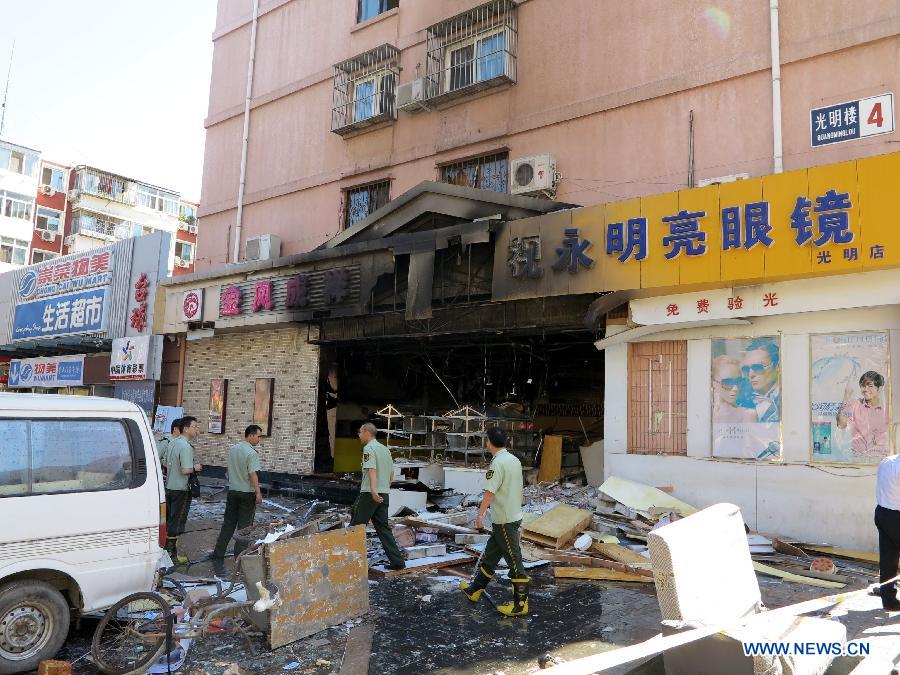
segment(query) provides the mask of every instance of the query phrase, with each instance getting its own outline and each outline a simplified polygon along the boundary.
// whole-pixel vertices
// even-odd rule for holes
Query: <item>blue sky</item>
[[[0,0],[0,97],[4,86],[13,39],[15,48],[3,138],[41,150],[46,159],[88,164],[180,191],[186,199],[199,200],[205,134],[203,123],[207,109],[216,0]]]

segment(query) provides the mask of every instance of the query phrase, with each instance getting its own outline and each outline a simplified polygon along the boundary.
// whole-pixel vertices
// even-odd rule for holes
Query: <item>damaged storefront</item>
[[[3,318],[0,340],[4,374],[3,386],[10,391],[105,396],[133,401],[152,415],[160,369],[161,342],[151,334],[157,283],[167,272],[168,234],[158,233],[31,265],[0,276],[0,294],[5,299],[0,307]]]
[[[545,456],[550,479],[580,470],[580,449],[602,436],[603,357],[595,350],[596,331],[584,321],[596,293],[578,292],[557,297],[509,297],[540,276],[573,278],[592,266],[596,245],[588,240],[579,244],[560,231],[550,236],[556,212],[567,212],[569,205],[442,184],[424,183],[310,254],[244,265],[204,278],[199,275],[166,282],[166,314],[158,331],[184,343],[181,405],[186,413],[199,417],[204,432],[197,446],[204,463],[222,466],[225,448],[249,423],[261,423],[267,436],[260,450],[264,470],[275,474],[358,473],[361,451],[356,432],[361,422],[375,421],[407,477],[437,491],[479,492],[487,461],[484,430],[498,424],[510,432],[513,447],[536,477]],[[504,229],[523,219],[548,222],[547,250],[534,240],[510,242]]]

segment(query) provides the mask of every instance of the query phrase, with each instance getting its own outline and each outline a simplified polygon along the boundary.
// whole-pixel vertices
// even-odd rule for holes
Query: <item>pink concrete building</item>
[[[207,234],[199,244],[198,269],[259,256],[269,247],[272,257],[311,250],[423,180],[438,180],[497,190],[544,196],[586,206],[642,195],[670,192],[706,181],[767,174],[889,152],[894,133],[814,147],[811,141],[812,109],[894,92],[900,82],[900,12],[897,4],[878,0],[770,1],[677,2],[590,0],[327,0],[219,0],[212,74],[200,216]],[[273,234],[272,246],[247,245],[247,240]],[[518,158],[540,158],[519,171]]]

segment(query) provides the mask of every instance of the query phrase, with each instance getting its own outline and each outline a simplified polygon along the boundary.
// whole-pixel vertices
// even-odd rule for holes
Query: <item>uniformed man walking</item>
[[[489,508],[492,527],[491,535],[477,564],[477,572],[472,582],[462,582],[460,588],[471,602],[477,602],[493,576],[497,565],[501,557],[505,559],[509,567],[514,597],[513,602],[498,606],[498,611],[505,616],[522,616],[528,614],[529,579],[526,575],[521,554],[519,529],[523,515],[522,508],[523,486],[522,468],[519,459],[506,449],[507,439],[506,432],[494,426],[487,433],[487,446],[493,458],[486,476],[485,492],[476,521],[476,526],[481,530],[485,514]]]
[[[254,522],[256,506],[262,499],[258,475],[260,468],[260,462],[256,447],[261,442],[262,428],[254,424],[246,428],[244,436],[245,440],[237,443],[229,449],[227,462],[228,470],[228,491],[223,523],[212,556],[215,573],[221,576],[225,573],[224,558],[229,543],[236,529],[246,528]],[[247,547],[235,541],[234,554],[236,558]]]
[[[202,465],[194,462],[194,449],[190,442],[195,439],[199,432],[196,418],[189,416],[180,419],[182,431],[181,435],[172,442],[167,451],[167,459],[168,473],[166,487],[167,513],[167,550],[175,564],[189,564],[189,558],[177,555],[177,539],[184,532],[191,502],[191,492],[189,488],[189,475],[202,471]]]
[[[363,525],[371,520],[389,560],[388,568],[395,570],[405,568],[404,557],[392,533],[388,520],[389,492],[394,470],[392,458],[389,449],[376,440],[377,429],[374,424],[366,423],[361,426],[357,436],[363,444],[362,469],[363,473],[360,494],[353,507],[350,525]]]

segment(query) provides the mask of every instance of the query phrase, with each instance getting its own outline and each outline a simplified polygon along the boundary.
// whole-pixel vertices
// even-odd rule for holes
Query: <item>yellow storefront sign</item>
[[[900,164],[900,152],[858,160],[618,202],[510,222],[498,236],[494,267],[493,296],[495,300],[625,290],[660,291],[794,279],[900,266],[900,229],[896,197]]]

